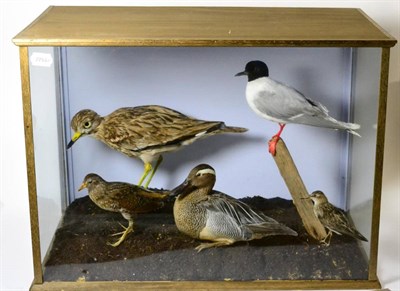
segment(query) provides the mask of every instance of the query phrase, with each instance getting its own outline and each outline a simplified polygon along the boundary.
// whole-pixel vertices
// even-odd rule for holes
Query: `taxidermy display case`
[[[350,289],[381,288],[376,274],[389,58],[390,48],[397,42],[359,9],[286,8],[50,7],[13,39],[20,52],[34,267],[33,290],[154,288],[189,289]],[[280,138],[275,136],[279,124],[287,124]],[[228,197],[210,189],[226,193]]]

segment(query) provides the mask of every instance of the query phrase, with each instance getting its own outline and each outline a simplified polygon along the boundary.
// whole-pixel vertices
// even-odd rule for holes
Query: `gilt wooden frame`
[[[377,275],[377,265],[380,209],[383,163],[390,48],[396,44],[396,40],[384,31],[359,9],[323,8],[244,8],[176,7],[172,8],[162,7],[56,7],[52,6],[12,40],[20,47],[20,57],[27,168],[34,269],[34,278],[31,290],[99,290],[121,290],[129,288],[148,289],[257,289],[372,289],[381,288]],[[150,282],[44,282],[40,250],[34,147],[33,137],[28,46],[112,46],[116,47],[129,46],[161,46],[174,47],[178,46],[197,47],[372,47],[381,48],[381,64],[376,149],[370,260],[368,280],[277,280],[242,282],[203,281],[199,282],[180,281]]]

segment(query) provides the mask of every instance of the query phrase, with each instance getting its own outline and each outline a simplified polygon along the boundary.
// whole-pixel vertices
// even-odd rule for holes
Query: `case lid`
[[[359,47],[389,47],[395,45],[396,40],[381,28],[359,9],[347,8],[250,8],[188,7],[75,7],[51,6],[40,16],[13,39],[14,43],[19,46],[303,46],[332,47],[336,46]]]

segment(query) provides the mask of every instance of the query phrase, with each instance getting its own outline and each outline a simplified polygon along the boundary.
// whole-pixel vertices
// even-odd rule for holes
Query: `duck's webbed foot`
[[[220,241],[209,243],[203,243],[196,247],[195,250],[197,250],[199,252],[205,249],[215,247],[225,246],[230,245],[234,243],[234,241],[230,240],[222,240],[224,241]]]

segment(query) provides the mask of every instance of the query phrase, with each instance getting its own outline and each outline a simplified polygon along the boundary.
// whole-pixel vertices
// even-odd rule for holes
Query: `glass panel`
[[[64,167],[63,158],[65,154],[62,149],[63,137],[61,122],[61,106],[59,90],[59,77],[58,54],[56,49],[52,48],[37,47],[39,48],[29,48],[31,89],[32,111],[35,156],[37,184],[37,190],[41,252],[42,258],[44,258],[51,243],[54,233],[60,222],[61,217],[66,205],[66,196]]]
[[[278,130],[278,124],[258,117],[249,107],[245,97],[247,78],[233,76],[243,70],[248,61],[260,59],[268,64],[270,77],[295,88],[313,101],[305,104],[322,103],[329,111],[330,116],[342,121],[359,123],[361,138],[350,136],[346,132],[289,123],[282,135],[308,191],[322,190],[333,205],[350,212],[350,218],[362,234],[370,241],[371,206],[374,164],[380,49],[324,48],[131,48],[66,47],[62,48],[30,48],[31,61],[36,57],[42,57],[45,64],[31,64],[31,73],[34,134],[42,255],[48,253],[45,259],[45,281],[108,280],[206,280],[353,279],[368,279],[368,261],[364,253],[369,253],[369,245],[346,235],[333,235],[329,246],[317,242],[308,235],[292,201],[292,197],[268,151],[268,141]],[[81,136],[68,151],[66,146],[74,133],[69,126],[73,116],[82,109],[92,109],[103,117],[119,108],[159,104],[199,119],[224,122],[229,126],[237,126],[249,129],[246,133],[222,134],[205,138],[166,154],[150,186],[157,189],[172,189],[181,184],[196,165],[206,163],[212,166],[216,173],[215,189],[230,195],[297,232],[299,236],[279,235],[243,242],[235,242],[232,246],[206,249],[198,253],[194,248],[203,242],[178,231],[172,211],[174,198],[167,199],[163,208],[154,207],[154,212],[135,215],[134,229],[118,247],[109,246],[120,237],[111,235],[122,231],[129,223],[120,213],[101,210],[88,196],[88,190],[77,191],[88,173],[96,173],[106,180],[137,184],[143,170],[143,162],[137,158],[129,158],[92,137]],[[47,66],[49,57],[54,62]]]
[[[352,152],[350,162],[351,166],[350,193],[348,200],[348,208],[354,223],[360,232],[362,232],[366,237],[370,237],[371,233],[372,209],[372,204],[375,168],[375,154],[377,127],[380,73],[381,49],[377,48],[358,48],[355,57],[353,79],[354,113],[354,119],[362,125],[359,131],[362,138],[353,140]],[[368,257],[370,252],[370,246],[369,242],[363,242],[363,247]]]

